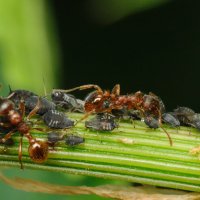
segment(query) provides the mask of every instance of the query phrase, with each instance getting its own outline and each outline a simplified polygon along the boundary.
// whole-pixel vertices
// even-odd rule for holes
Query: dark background
[[[51,5],[55,17],[59,40],[61,49],[62,67],[60,83],[60,88],[71,88],[79,85],[91,83],[99,84],[104,89],[111,89],[117,83],[121,83],[121,94],[131,93],[140,90],[146,92],[152,91],[162,98],[165,103],[168,110],[181,106],[189,106],[200,113],[200,107],[199,103],[200,97],[199,93],[200,51],[200,16],[199,11],[200,5],[200,1],[190,1],[186,0],[178,1],[170,1],[160,6],[131,15],[111,24],[105,25],[97,23],[89,18],[84,5],[85,1],[70,0],[66,1],[62,1],[52,0]]]

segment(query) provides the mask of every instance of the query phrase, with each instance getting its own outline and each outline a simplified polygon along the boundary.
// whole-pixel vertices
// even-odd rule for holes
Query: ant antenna
[[[162,126],[161,124],[160,127],[166,134],[169,140],[170,144],[170,146],[173,146],[173,142],[169,134]]]
[[[93,88],[97,90],[98,92],[103,94],[103,92],[101,88],[97,85],[91,84],[86,84],[88,85],[84,85],[70,89],[66,90],[58,89],[54,89],[53,92],[58,91],[67,93],[70,92],[77,90],[83,90]]]

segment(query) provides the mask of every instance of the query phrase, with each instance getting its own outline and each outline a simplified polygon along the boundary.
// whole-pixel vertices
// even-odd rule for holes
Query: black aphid
[[[191,126],[192,122],[193,115],[195,115],[195,112],[191,109],[187,107],[178,107],[177,110],[176,108],[172,114],[173,115],[179,120],[181,125],[184,125]]]
[[[112,115],[114,115],[116,119],[129,120],[137,120],[141,119],[140,112],[141,111],[135,110],[128,110],[124,108],[124,109],[119,110],[115,109],[112,110]]]
[[[162,121],[167,124],[168,124],[173,127],[179,127],[180,125],[180,121],[175,117],[171,114],[169,113],[163,113],[162,116]]]
[[[155,128],[153,129],[159,128],[159,123],[158,119],[155,118],[151,116],[146,116],[144,119],[145,124],[150,128]]]
[[[26,99],[32,96],[38,96],[38,95],[30,91],[21,89],[17,90],[12,90],[10,87],[10,92],[8,96],[6,97],[15,103],[15,105],[18,105],[21,100],[25,101]]]
[[[118,125],[115,121],[115,117],[113,115],[106,113],[100,113],[96,115],[96,117],[90,120],[85,122],[85,123],[86,128],[93,129],[91,130],[106,131],[111,131],[116,128],[118,127]]]
[[[67,135],[65,139],[65,144],[67,144],[69,146],[74,146],[78,145],[82,143],[84,143],[85,139],[82,137],[74,135]]]
[[[189,117],[189,118],[191,125],[192,126],[200,130],[200,114],[199,113],[195,113],[195,114]]]
[[[42,115],[48,111],[50,110],[54,110],[56,106],[55,105],[54,103],[43,97],[40,97],[40,98],[37,96],[32,96],[30,97],[25,100],[25,104],[26,112],[29,112],[34,109],[38,102],[39,99],[39,111],[38,109],[37,114]]]
[[[60,134],[56,132],[49,132],[48,135],[48,143],[54,146],[55,144],[56,143],[62,140],[63,140],[63,135]]]
[[[44,114],[43,117],[44,122],[48,127],[53,128],[60,129],[69,128],[73,126],[74,126],[74,121],[71,120],[67,118],[65,114],[62,112],[60,112],[56,110],[50,110]]]
[[[81,99],[76,99],[73,95],[58,91],[53,91],[51,95],[52,100],[57,106],[67,110],[69,111],[73,111],[84,112],[84,101],[80,100]]]

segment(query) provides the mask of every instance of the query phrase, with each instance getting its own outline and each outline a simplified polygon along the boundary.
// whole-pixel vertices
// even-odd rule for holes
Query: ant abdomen
[[[29,151],[29,154],[30,158],[34,161],[32,162],[38,163],[42,163],[46,161],[48,157],[48,147],[49,147],[48,143],[43,141],[35,140],[34,142],[30,143],[28,151]]]

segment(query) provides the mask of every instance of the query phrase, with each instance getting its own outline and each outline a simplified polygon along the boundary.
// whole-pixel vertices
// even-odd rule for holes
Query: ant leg
[[[111,94],[118,96],[120,95],[120,86],[121,85],[117,84],[113,87]]]
[[[11,138],[13,134],[14,134],[16,130],[13,130],[8,133],[2,138],[0,138],[0,142],[4,143],[10,138]]]
[[[173,146],[173,142],[169,134],[162,126],[161,124],[160,127],[166,134],[169,140],[170,144],[170,146]]]
[[[23,169],[24,169],[22,161],[22,142],[23,136],[21,136],[19,146],[18,153],[18,157],[20,165],[20,168]]]
[[[161,129],[165,132],[169,140],[170,144],[170,146],[173,146],[173,142],[171,138],[169,133],[162,127],[162,116],[160,110],[158,111],[159,115],[159,119],[158,117],[159,123],[159,125]]]
[[[93,88],[97,90],[97,92],[101,93],[102,95],[103,93],[103,92],[101,88],[97,85],[91,84],[87,84],[89,85],[84,85],[70,89],[66,90],[58,89],[54,89],[53,92],[54,92],[58,91],[67,93],[70,92],[77,90],[83,90]]]
[[[19,107],[21,112],[22,118],[23,119],[25,115],[25,105],[23,100],[20,100],[20,102]]]
[[[96,113],[93,111],[89,111],[91,112],[86,113],[83,117],[76,122],[75,125],[80,122],[88,118],[91,114]]]
[[[38,97],[38,100],[36,105],[34,109],[28,114],[27,119],[29,119],[37,113],[37,112],[40,108],[40,97]]]

